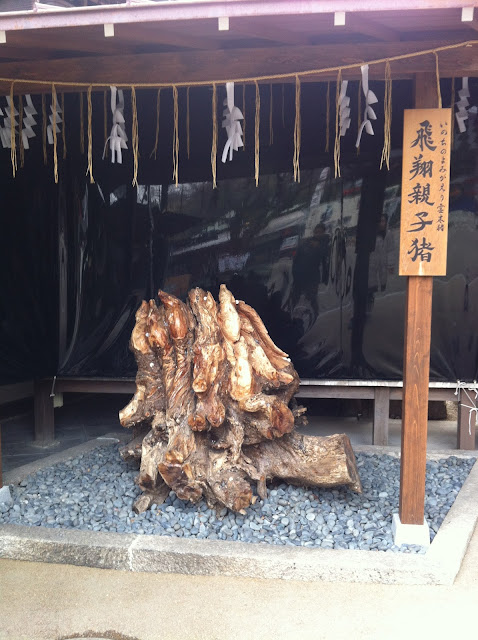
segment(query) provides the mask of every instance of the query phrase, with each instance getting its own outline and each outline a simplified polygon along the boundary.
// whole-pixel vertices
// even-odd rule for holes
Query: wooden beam
[[[222,44],[220,40],[206,37],[186,34],[169,29],[167,25],[163,24],[158,27],[157,24],[153,27],[149,25],[121,25],[117,30],[117,40],[121,45],[125,42],[137,48],[143,45],[167,45],[187,49],[210,50],[215,50],[221,48]]]
[[[375,11],[399,11],[461,9],[465,0],[395,0],[391,2],[381,2],[377,8],[377,0],[302,0],[298,3],[287,0],[232,0],[220,2],[216,0],[207,0],[196,2],[178,0],[174,2],[164,2],[145,5],[107,5],[73,8],[67,10],[39,12],[17,12],[0,14],[0,30],[14,30],[37,29],[48,27],[100,25],[107,23],[120,24],[120,23],[163,22],[178,20],[205,20],[223,17],[235,18],[242,17],[332,14],[341,10],[346,13]],[[459,13],[456,21],[460,20]]]
[[[353,32],[372,37],[380,41],[396,42],[400,41],[400,35],[398,31],[385,25],[379,24],[370,20],[362,15],[352,13],[347,15],[346,20],[346,28]]]
[[[83,36],[77,35],[63,31],[53,30],[47,32],[43,31],[31,32],[28,33],[27,42],[29,48],[37,48],[37,55],[33,59],[41,57],[42,50],[49,52],[61,52],[84,53],[90,55],[113,55],[121,51],[122,54],[133,53],[135,48],[127,45],[127,43],[119,49],[117,41],[113,38],[105,38],[103,34],[103,25],[100,32],[100,27],[89,30],[82,30]],[[7,43],[25,45],[25,34],[15,33],[7,35]]]
[[[230,31],[252,38],[258,38],[280,43],[300,46],[309,44],[309,34],[305,34],[288,30],[282,28],[278,28],[273,25],[257,20],[230,20]]]
[[[401,470],[399,512],[401,524],[423,525],[424,519],[426,461],[428,414],[429,375],[433,276],[409,276],[407,283],[406,314],[405,321],[404,372],[401,447]],[[437,90],[435,73],[417,74],[415,81],[415,108],[437,108]]]
[[[32,48],[21,45],[11,45],[9,41],[7,43],[0,46],[0,59],[7,59],[12,61],[21,60],[30,60],[47,59],[53,57],[53,56],[50,50],[43,56],[37,48]]]
[[[60,86],[62,81],[67,82],[114,84],[177,83],[220,81],[232,81],[237,78],[251,77],[285,73],[295,73],[317,68],[333,67],[357,61],[357,67],[344,72],[345,77],[352,79],[360,77],[359,65],[366,61],[412,52],[443,45],[443,41],[439,43],[434,42],[372,43],[348,45],[289,47],[279,47],[260,49],[219,50],[212,55],[209,51],[142,54],[80,58],[28,62],[0,63],[0,78],[31,79],[54,81]],[[456,75],[456,70],[460,68],[460,74],[471,76],[478,75],[478,47],[464,47],[440,54],[440,72],[442,77]],[[435,57],[430,55],[391,62],[392,77],[396,79],[413,77],[414,72],[435,71]],[[383,79],[384,64],[370,66],[370,77]],[[336,70],[308,78],[325,81],[336,78]],[[24,91],[29,86],[19,83],[14,87],[17,92]],[[34,92],[34,86],[29,89]]]

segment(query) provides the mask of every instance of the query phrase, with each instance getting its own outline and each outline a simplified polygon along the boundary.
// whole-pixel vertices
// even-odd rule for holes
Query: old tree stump
[[[287,354],[274,344],[260,318],[253,308],[241,301],[236,301],[225,285],[221,285],[218,304],[211,294],[198,288],[190,290],[187,304],[162,291],[157,292],[163,305],[158,307],[153,300],[143,302],[137,313],[130,345],[137,361],[136,391],[131,401],[120,413],[120,423],[126,427],[133,427],[135,437],[122,451],[123,459],[141,459],[137,483],[144,492],[135,503],[135,511],[142,512],[154,503],[162,503],[172,488],[180,499],[196,502],[203,497],[210,506],[224,506],[239,512],[252,504],[254,483],[260,497],[266,498],[266,481],[277,477],[295,485],[328,487],[345,484],[355,491],[362,491],[352,447],[346,434],[326,437],[303,436],[294,431],[295,421],[304,410],[296,405],[293,397],[299,386],[299,378]]]

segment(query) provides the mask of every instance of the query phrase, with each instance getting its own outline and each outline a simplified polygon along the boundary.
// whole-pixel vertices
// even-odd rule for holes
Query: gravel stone
[[[204,501],[194,505],[181,500],[171,491],[165,503],[141,514],[134,514],[132,507],[141,490],[133,483],[138,471],[120,459],[117,444],[112,447],[97,449],[71,460],[43,469],[21,481],[20,485],[10,487],[13,504],[1,504],[0,523],[75,529],[183,537],[216,540],[235,540],[252,543],[338,549],[365,549],[407,553],[423,553],[424,549],[415,545],[398,547],[394,546],[391,529],[392,515],[398,511],[400,461],[395,457],[376,454],[356,454],[357,463],[364,490],[362,495],[354,494],[346,488],[310,490],[281,483],[272,485],[264,502],[258,498],[245,515],[232,513],[225,508],[210,510]],[[425,514],[433,539],[476,459],[452,456],[427,463]]]

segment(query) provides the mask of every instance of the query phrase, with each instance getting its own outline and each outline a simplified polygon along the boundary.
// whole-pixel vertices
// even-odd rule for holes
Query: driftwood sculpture
[[[210,293],[197,288],[190,291],[187,304],[162,291],[158,292],[162,305],[144,301],[138,311],[130,345],[137,361],[136,392],[131,401],[120,413],[121,425],[134,428],[135,438],[121,451],[124,459],[141,459],[137,482],[144,492],[135,503],[135,511],[142,512],[154,503],[162,503],[172,488],[181,499],[195,502],[204,497],[209,506],[225,506],[235,511],[246,509],[254,499],[252,484],[256,484],[258,496],[266,498],[266,480],[278,478],[297,485],[328,487],[347,484],[352,490],[360,492],[361,486],[351,445],[346,435],[335,435],[324,438],[300,435],[294,431],[295,419],[306,409],[288,407],[299,386],[299,378],[287,354],[274,344],[260,318],[253,308],[241,301],[236,301],[225,285],[221,285],[218,305]]]

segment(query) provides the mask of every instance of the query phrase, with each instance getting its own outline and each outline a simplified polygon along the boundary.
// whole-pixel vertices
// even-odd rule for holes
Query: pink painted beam
[[[225,16],[230,18],[293,15],[331,14],[337,11],[351,12],[433,10],[460,9],[465,5],[475,5],[477,0],[392,0],[315,0],[206,0],[204,1],[169,1],[152,4],[138,5],[105,5],[36,12],[31,11],[21,12],[0,13],[0,30],[8,31],[30,29],[89,26],[110,23],[118,24],[123,23],[161,22],[183,20],[195,20],[214,19]],[[460,21],[460,14],[457,13],[457,25]]]

